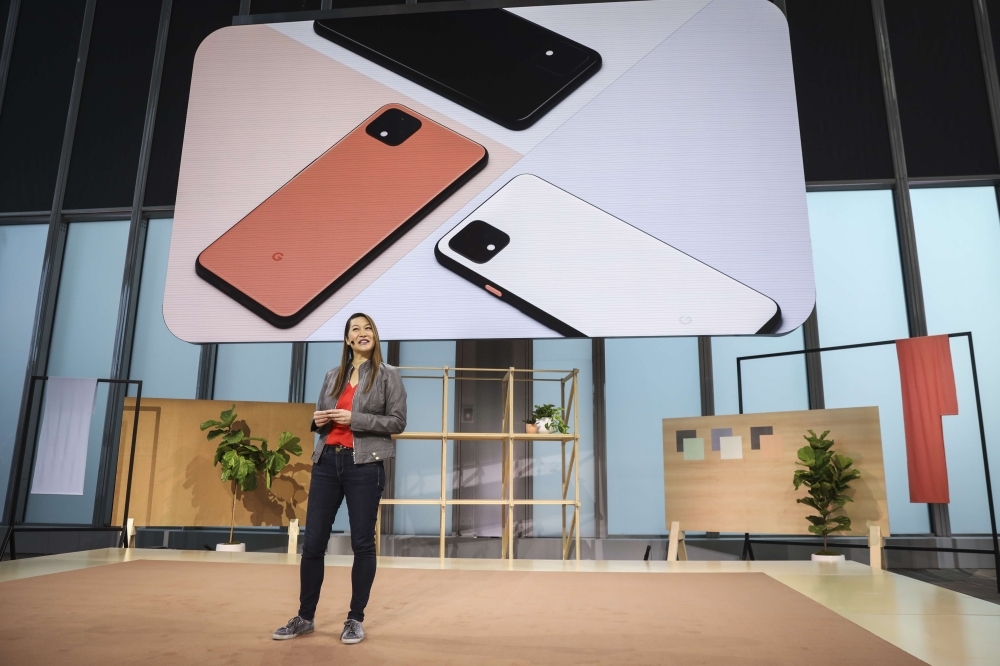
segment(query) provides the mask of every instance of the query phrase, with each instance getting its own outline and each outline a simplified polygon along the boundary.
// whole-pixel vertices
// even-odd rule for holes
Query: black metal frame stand
[[[985,436],[985,431],[972,332],[948,333],[949,338],[966,337],[968,342],[981,443],[988,505],[991,525],[993,550],[933,547],[899,546],[883,545],[884,550],[917,551],[963,553],[990,554],[994,556],[995,567],[1000,573],[1000,540],[998,534],[987,448]],[[737,357],[737,370],[739,413],[743,415],[742,362],[748,360],[799,355],[891,345],[895,345],[897,340],[886,340],[874,342],[837,346]],[[748,533],[745,537],[744,557],[750,542],[750,537]],[[998,592],[1000,592],[1000,576],[998,576]]]
[[[126,491],[123,509],[122,525],[118,526],[39,524],[17,523],[18,500],[23,467],[27,449],[29,428],[25,428],[13,463],[17,472],[14,477],[14,487],[11,496],[12,507],[10,511],[11,523],[7,528],[0,549],[0,560],[10,544],[11,550],[11,559],[17,559],[13,533],[20,532],[97,532],[118,531],[122,534],[118,545],[124,548],[127,544],[127,527],[137,434],[138,422],[141,403],[142,380],[134,380],[99,378],[96,383],[136,385],[137,390]],[[34,375],[29,383],[28,397],[25,408],[25,415],[31,413],[36,381],[47,381],[50,376]],[[29,478],[35,462],[33,454],[28,473]]]

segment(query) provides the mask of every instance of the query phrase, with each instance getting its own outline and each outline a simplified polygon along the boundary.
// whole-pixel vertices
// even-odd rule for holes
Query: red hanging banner
[[[914,503],[949,503],[950,499],[943,433],[942,415],[958,415],[958,401],[948,335],[940,335],[897,340],[896,344],[901,383],[910,495],[910,501]]]

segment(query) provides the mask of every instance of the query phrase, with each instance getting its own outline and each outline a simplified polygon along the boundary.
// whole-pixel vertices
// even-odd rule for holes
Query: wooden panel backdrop
[[[188,400],[149,398],[141,402],[129,514],[138,526],[229,526],[232,504],[231,484],[220,480],[220,467],[211,465],[217,441],[209,442],[199,426],[203,421],[219,418],[220,412],[233,406],[233,401]],[[256,492],[240,496],[236,508],[236,524],[244,526],[286,526],[293,517],[305,523],[307,490],[311,472],[311,456],[314,438],[309,429],[315,407],[311,404],[257,402],[236,402],[238,418],[247,422],[253,436],[265,437],[274,446],[281,432],[286,429],[302,439],[303,455],[293,458],[267,491],[262,479]],[[135,406],[134,398],[127,398],[124,409],[114,509],[115,522],[121,525]]]
[[[828,429],[836,452],[852,457],[862,476],[852,484],[853,503],[847,503],[846,513],[852,520],[851,535],[868,535],[869,525],[879,525],[884,536],[890,535],[879,419],[877,407],[663,419],[665,508],[667,528],[674,521],[679,521],[683,530],[769,534],[808,534],[806,516],[813,510],[794,501],[806,495],[805,487],[794,490],[792,480],[796,465],[798,449],[807,444],[803,437],[810,428],[819,434]],[[722,459],[721,452],[712,450],[712,429],[731,429],[733,436],[742,436],[742,459]],[[691,460],[677,450],[677,431],[695,431],[695,437],[704,439],[704,460]],[[762,438],[761,449],[752,449],[751,428],[772,427],[773,435]]]

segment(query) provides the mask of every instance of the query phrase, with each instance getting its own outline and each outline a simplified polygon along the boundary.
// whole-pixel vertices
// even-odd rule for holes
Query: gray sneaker
[[[288,621],[286,625],[274,631],[271,637],[275,640],[285,640],[294,638],[300,635],[308,634],[313,632],[315,628],[314,622],[306,620],[297,616]]]
[[[344,624],[344,629],[341,636],[342,643],[347,644],[356,644],[361,642],[365,638],[365,633],[361,622],[349,618]]]

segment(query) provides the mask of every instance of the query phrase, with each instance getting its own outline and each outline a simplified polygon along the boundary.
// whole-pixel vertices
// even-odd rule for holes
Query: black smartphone
[[[314,29],[320,35],[511,130],[522,130],[529,127],[600,69],[602,62],[600,54],[594,50],[502,9],[484,9],[321,20],[314,22]]]

